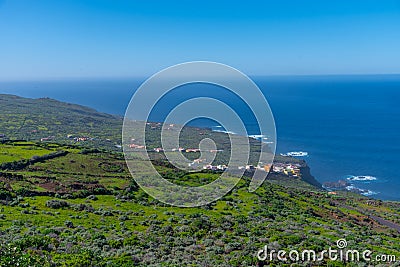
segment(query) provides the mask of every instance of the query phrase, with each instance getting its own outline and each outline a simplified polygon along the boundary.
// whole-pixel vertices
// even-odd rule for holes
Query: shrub
[[[89,195],[87,198],[87,199],[95,201],[98,200],[97,196],[93,195]]]
[[[4,189],[0,189],[0,200],[7,200],[12,198],[12,193],[9,191]]]
[[[72,222],[67,220],[67,221],[64,222],[64,225],[69,228],[73,228],[74,226]]]
[[[0,247],[0,266],[39,266],[43,267],[45,266],[49,266],[49,265],[46,260],[43,256],[35,255],[31,255],[22,251],[19,247],[15,247],[8,245],[9,246],[4,246]]]
[[[46,206],[50,208],[57,209],[67,207],[71,206],[69,205],[71,204],[67,202],[62,200],[49,200],[46,202]]]

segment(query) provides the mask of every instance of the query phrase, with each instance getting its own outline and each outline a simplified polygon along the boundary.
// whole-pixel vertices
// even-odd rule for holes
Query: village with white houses
[[[301,178],[301,164],[285,163],[275,163],[271,165],[260,165],[256,166],[252,165],[240,166],[237,168],[240,170],[244,170],[248,172],[253,172],[257,170],[261,171],[270,172],[277,174],[282,174],[289,177],[296,178]],[[225,165],[203,165],[203,169],[207,170],[218,171],[225,171],[228,167]],[[201,159],[197,159],[188,165],[190,167],[197,167],[201,163]]]
[[[297,178],[301,177],[301,165],[297,163],[275,163],[271,165],[266,165],[260,164],[256,166],[252,165],[240,166],[238,168],[239,170],[243,170],[251,172],[257,170],[276,173],[285,175],[289,177]],[[229,167],[226,165],[217,165],[205,164],[206,160],[200,158],[193,161],[187,165],[193,169],[197,169],[201,168],[205,170],[218,171],[224,171]],[[202,151],[197,148],[186,148],[180,147],[178,148],[174,148],[169,151],[173,152],[194,153],[199,153]],[[146,149],[146,146],[132,143],[128,145],[131,149]],[[166,151],[162,148],[159,147],[154,149],[147,152],[152,151],[158,153],[164,152]],[[206,152],[214,153],[221,152],[224,150],[209,150]],[[130,140],[135,142],[135,139]]]
[[[258,166],[250,165],[249,165],[238,167],[240,169],[244,169],[247,171],[254,171],[258,170],[263,171],[286,175],[286,176],[290,177],[297,178],[301,177],[301,165],[296,163],[273,163],[272,165],[268,164],[267,165],[259,164]]]
[[[95,139],[90,137],[84,136],[74,136],[76,135],[69,134],[68,136],[67,134],[67,139],[73,140],[75,142],[80,142],[91,141]],[[54,136],[50,136],[46,137],[40,138],[40,141],[43,142],[47,142],[54,141],[56,137]]]
[[[276,162],[271,165],[266,165],[260,162],[257,166],[249,165],[236,167],[240,170],[244,170],[247,172],[253,172],[257,170],[279,174],[294,178],[301,178],[301,164],[297,163],[288,163]],[[228,166],[223,164],[217,165],[211,165],[204,159],[198,158],[189,163],[188,166],[194,169],[203,169],[218,172],[227,170]],[[129,144],[127,145],[130,149],[140,151],[146,150],[147,152],[158,153],[168,152],[167,151],[161,147],[149,149],[144,145],[136,143],[136,139],[131,139]],[[213,153],[221,152],[224,150],[213,149],[206,151],[202,151],[198,148],[188,148],[179,147],[168,150],[169,152],[194,153],[206,152]],[[87,136],[81,136],[69,134],[65,137],[70,140],[76,143],[81,142],[92,141],[95,139]],[[281,156],[287,157],[306,156],[309,154],[305,152],[295,152],[298,154],[292,153],[281,154]],[[41,138],[42,143],[51,141],[56,137],[52,136]],[[145,123],[153,129],[161,126],[161,123]],[[166,129],[171,130],[175,125],[173,124],[169,124]],[[121,149],[122,145],[115,145],[116,148]],[[111,142],[110,138],[105,140]]]

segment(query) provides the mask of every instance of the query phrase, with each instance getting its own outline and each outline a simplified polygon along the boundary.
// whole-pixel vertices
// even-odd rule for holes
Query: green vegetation
[[[321,250],[334,245],[337,239],[345,238],[353,248],[370,249],[377,253],[398,255],[400,234],[392,229],[385,228],[351,207],[366,207],[368,199],[354,194],[330,195],[299,179],[271,174],[265,184],[254,193],[248,193],[249,179],[245,177],[229,195],[207,206],[200,208],[179,208],[166,206],[151,198],[140,189],[131,178],[120,154],[96,150],[88,151],[59,145],[56,149],[70,151],[64,155],[33,164],[19,170],[4,170],[0,175],[0,197],[2,205],[0,209],[1,266],[13,266],[17,261],[22,266],[112,266],[146,266],[161,263],[172,266],[183,266],[207,263],[211,265],[250,266],[259,264],[255,253],[264,246],[286,249],[312,249]],[[178,183],[195,186],[215,179],[219,175],[210,171],[190,174],[177,172],[159,163],[158,168],[165,178]],[[400,207],[398,203],[377,202],[371,209],[377,214],[398,214]],[[0,147],[14,147],[13,153],[26,149],[39,150],[41,144],[24,143],[14,146],[10,142]],[[347,208],[338,205],[353,205]]]
[[[17,161],[25,159],[30,159],[33,157],[38,156],[42,156],[50,153],[55,150],[52,150],[38,146],[34,146],[33,143],[24,142],[26,143],[18,142],[12,142],[14,143],[6,144],[1,146],[0,159],[0,163]]]
[[[41,142],[32,135],[29,141],[3,141],[0,145],[0,266],[264,266],[280,266],[281,262],[260,262],[255,254],[266,245],[271,249],[311,249],[322,251],[330,246],[335,248],[337,239],[346,238],[349,248],[361,250],[370,249],[375,254],[395,255],[400,258],[400,232],[377,221],[378,217],[399,224],[400,203],[377,201],[353,193],[339,192],[335,195],[323,190],[311,175],[305,162],[286,157],[276,157],[275,163],[295,163],[301,165],[302,176],[295,178],[271,172],[265,183],[254,193],[247,191],[250,180],[246,175],[231,192],[220,200],[199,208],[180,208],[167,206],[150,197],[138,187],[128,171],[122,153],[111,146],[107,147],[107,141],[80,143],[71,142],[63,136],[65,132],[72,133],[74,125],[49,123],[48,118],[38,119],[44,111],[54,109],[52,100],[38,100],[41,104],[37,116],[30,119],[39,131],[51,131],[56,140]],[[157,169],[167,179],[175,183],[196,186],[215,180],[219,174],[211,171],[192,173],[177,170],[165,162],[162,153],[152,152],[152,159]],[[21,105],[12,112],[5,113],[12,122],[1,120],[0,133],[6,133],[10,139],[21,139],[29,124],[21,122],[22,115],[27,106],[33,110],[37,106],[22,105],[27,100],[15,98]],[[84,116],[103,116],[93,111],[77,106],[62,103],[60,109],[69,114],[88,112]],[[196,135],[197,128],[188,128],[189,137],[185,141],[188,146],[196,147],[198,140],[205,134],[214,134],[205,130]],[[343,266],[361,266],[355,263],[333,263],[325,259],[320,265]],[[100,139],[110,135],[99,129],[91,131]],[[21,136],[11,134],[10,127],[21,130]],[[52,119],[57,122],[68,117],[57,115]],[[104,115],[105,121],[113,119]],[[138,160],[137,169],[142,168]],[[305,262],[299,266],[310,266]],[[222,146],[226,152],[230,149]],[[219,135],[220,140],[226,137]]]
[[[93,146],[116,150],[114,145],[120,143],[120,138],[122,118],[116,116],[100,113],[90,108],[62,102],[47,98],[35,99],[29,99],[11,95],[0,94],[0,142],[2,138],[1,135],[5,135],[5,139],[17,139],[38,141],[45,137],[50,141],[66,144],[76,143],[73,137],[88,137],[89,139],[85,141],[77,141],[82,145]]]

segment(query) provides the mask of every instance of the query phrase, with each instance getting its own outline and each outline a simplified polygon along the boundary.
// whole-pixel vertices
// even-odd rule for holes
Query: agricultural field
[[[69,193],[90,192],[99,191],[105,192],[114,188],[124,188],[128,185],[131,178],[126,166],[125,161],[121,155],[114,154],[68,146],[53,144],[45,144],[29,142],[15,142],[9,141],[0,145],[1,151],[4,156],[0,164],[1,171],[0,176],[0,180],[5,188],[9,188],[13,192],[17,192],[26,194],[49,193],[60,193],[64,194]]]
[[[55,151],[55,147],[45,147],[37,146],[31,142],[15,142],[8,144],[0,144],[0,162],[2,163],[15,161],[27,159],[31,159],[32,157],[45,155]]]

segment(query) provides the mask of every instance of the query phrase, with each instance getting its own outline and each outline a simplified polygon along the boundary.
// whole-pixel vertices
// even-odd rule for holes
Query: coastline
[[[390,170],[384,167],[386,163],[375,162],[372,157],[365,155],[378,155],[378,153],[369,152],[354,159],[358,154],[353,152],[357,152],[357,148],[353,148],[351,155],[345,154],[337,154],[333,148],[338,145],[343,146],[348,145],[340,140],[331,137],[332,133],[328,133],[329,143],[324,142],[325,139],[315,139],[318,141],[308,141],[314,136],[308,136],[310,133],[296,130],[284,133],[285,129],[282,130],[282,125],[286,121],[280,114],[281,111],[275,107],[274,112],[283,123],[280,123],[279,133],[278,152],[285,153],[289,151],[307,151],[311,154],[306,159],[307,163],[310,167],[312,172],[320,183],[345,179],[349,174],[359,175],[372,175],[379,178],[377,181],[363,182],[354,181],[357,187],[361,188],[366,187],[365,189],[380,193],[372,196],[377,199],[398,201],[400,200],[395,190],[398,183]],[[92,107],[98,107],[102,100],[96,98],[96,105],[94,101],[88,106]],[[68,91],[61,90],[60,92],[57,91],[57,99],[63,99],[63,95]],[[390,154],[386,157],[394,164],[393,159]],[[320,135],[325,134],[325,130],[317,132]],[[37,136],[40,138],[47,137],[52,135]],[[370,164],[372,160],[379,165]],[[196,126],[210,129],[213,127]],[[371,146],[377,147],[374,143],[370,143]],[[282,111],[289,112],[284,107]],[[118,142],[118,138],[111,141]],[[384,152],[386,148],[379,148]],[[340,160],[337,165],[335,159]],[[340,159],[346,156],[345,161]],[[122,98],[126,93],[121,93]],[[362,129],[357,129],[358,134]],[[99,108],[103,112],[105,108]],[[273,99],[272,104],[277,101]],[[301,127],[307,129],[306,125]],[[381,144],[378,140],[376,144]],[[292,128],[296,128],[295,124]],[[362,131],[363,135],[366,132]],[[348,144],[353,146],[353,143]],[[99,95],[105,94],[104,92]]]

